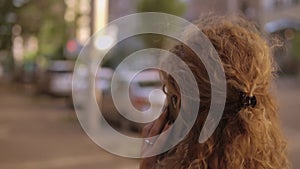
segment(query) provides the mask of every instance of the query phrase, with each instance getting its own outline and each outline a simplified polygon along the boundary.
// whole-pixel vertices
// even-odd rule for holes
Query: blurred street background
[[[290,159],[295,169],[300,165],[300,69],[300,0],[0,0],[0,169],[94,169],[98,168],[127,169],[138,168],[138,160],[118,157],[103,150],[90,140],[81,127],[77,119],[72,100],[72,79],[74,64],[82,48],[91,35],[111,21],[126,15],[138,12],[164,12],[179,16],[191,21],[206,13],[228,14],[235,13],[244,15],[258,25],[267,36],[277,36],[284,46],[276,48],[274,56],[279,66],[279,77],[275,84],[277,89],[276,93],[280,107],[280,116],[284,132],[288,140]],[[127,56],[133,52],[148,47],[156,47],[161,44],[154,35],[132,37],[117,45],[100,67],[95,79],[95,93],[97,97],[97,101],[104,116],[118,131],[134,136],[138,136],[142,126],[123,119],[114,107],[110,92],[110,82],[116,66]],[[155,70],[147,70],[139,74],[130,85],[130,98],[134,106],[140,110],[146,110],[149,106],[148,96],[151,91],[161,87],[158,74]],[[97,37],[97,48],[101,51],[109,49],[116,39],[121,28],[116,28],[107,34]],[[79,90],[84,89],[88,86],[88,68],[82,67],[81,72],[82,82],[74,87]],[[155,104],[161,105],[165,97],[161,95],[157,95]],[[125,74],[122,83],[127,83],[127,78]],[[150,59],[144,62],[155,62]]]

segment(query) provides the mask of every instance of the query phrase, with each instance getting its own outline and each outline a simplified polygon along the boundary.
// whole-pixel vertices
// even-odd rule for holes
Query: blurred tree
[[[282,42],[283,42],[283,46],[278,48],[277,47],[275,51],[276,61],[278,62],[280,69],[279,73],[283,76],[289,76],[300,75],[300,48],[300,31],[296,29],[285,29],[280,31],[275,34],[272,34],[276,37],[280,37]]]
[[[186,8],[185,3],[179,0],[139,0],[138,7],[138,11],[141,12],[161,12],[179,16],[183,14],[184,13]]]
[[[39,47],[37,55],[39,55],[48,59],[62,59],[64,58],[62,50],[61,50],[65,44],[67,40],[67,32],[66,28],[67,28],[64,18],[65,9],[65,5],[64,1],[60,0],[42,0],[44,1],[36,0],[28,0],[22,7],[18,9],[18,24],[20,24],[22,28],[22,35],[25,41],[28,38],[32,36],[36,37],[38,40]]]
[[[186,9],[186,5],[183,1],[177,0],[139,0],[138,3],[138,12],[159,12],[166,13],[174,15],[179,16],[183,15]],[[156,36],[152,34],[150,34],[144,36],[144,40],[143,40],[147,48],[148,47],[153,47],[162,48],[163,45],[167,43],[168,43],[166,37],[160,36]]]
[[[16,22],[16,17],[15,8],[10,0],[0,0],[0,52],[1,52],[0,56],[0,60],[3,62],[5,69],[6,72],[11,72],[14,68],[14,60],[12,56],[12,30],[11,32],[13,24]]]
[[[104,61],[103,66],[107,67],[116,68],[123,59],[134,52],[146,48],[164,48],[163,44],[167,43],[172,39],[165,36],[154,34],[144,34],[140,35],[134,36],[123,41],[119,43],[112,49],[110,51],[106,57],[109,58]],[[137,12],[161,12],[170,14],[178,16],[184,14],[186,7],[185,3],[179,0],[137,0]],[[144,24],[142,23],[136,23],[139,24]],[[147,22],[149,21],[144,21]]]
[[[300,31],[295,31],[294,33],[294,37],[292,41],[291,42],[291,49],[290,53],[292,57],[292,61],[294,66],[295,71],[294,73],[298,75],[300,74]]]
[[[12,42],[15,37],[12,30],[14,25],[20,25],[21,29],[21,34],[17,36],[22,36],[24,44],[34,37],[38,43],[38,50],[34,52],[24,50],[24,57],[25,61],[34,62],[37,56],[45,57],[47,59],[63,59],[63,48],[67,40],[69,35],[67,29],[67,25],[64,18],[65,10],[66,6],[64,0],[0,0],[0,52],[5,53],[7,59],[1,59],[10,64],[13,70],[14,61],[13,63],[12,47],[13,43]]]
[[[295,35],[293,36],[295,36],[292,42],[292,49],[291,53],[292,57],[296,58],[299,63],[300,61],[300,31],[295,31]]]

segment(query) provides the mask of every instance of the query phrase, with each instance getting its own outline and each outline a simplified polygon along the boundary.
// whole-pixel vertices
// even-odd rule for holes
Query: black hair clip
[[[256,106],[257,102],[257,100],[255,96],[246,96],[248,95],[244,92],[241,92],[240,95],[241,103],[241,107],[244,108],[250,107],[254,108]]]

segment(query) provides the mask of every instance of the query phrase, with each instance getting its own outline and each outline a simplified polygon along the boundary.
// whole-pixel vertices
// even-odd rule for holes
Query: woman
[[[227,93],[225,109],[221,121],[211,137],[205,143],[199,143],[198,140],[200,132],[209,110],[211,95],[211,88],[208,76],[204,66],[193,51],[185,45],[181,44],[176,45],[171,51],[187,64],[195,76],[201,96],[200,97],[201,103],[196,121],[189,133],[180,143],[170,150],[162,155],[142,159],[140,165],[141,169],[156,168],[191,169],[290,169],[286,154],[286,142],[282,135],[278,120],[277,108],[270,90],[272,81],[275,77],[276,68],[272,56],[272,48],[259,32],[256,27],[252,24],[239,17],[227,17],[207,16],[195,23],[209,39],[217,51],[222,62],[225,71],[227,87]],[[163,80],[167,97],[167,104],[169,108],[163,112],[160,118],[145,127],[142,134],[144,138],[158,135],[169,128],[172,123],[171,117],[177,114],[181,105],[180,94],[178,86],[172,77],[163,73]],[[149,141],[143,144],[143,150],[150,149],[155,146],[155,142],[150,144]],[[173,69],[180,69],[180,67],[170,64]],[[167,142],[169,140],[159,140]]]

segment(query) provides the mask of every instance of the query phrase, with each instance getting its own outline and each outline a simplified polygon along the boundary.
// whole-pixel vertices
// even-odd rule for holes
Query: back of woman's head
[[[190,132],[182,142],[171,151],[169,151],[168,155],[158,163],[164,168],[184,168],[219,169],[223,168],[234,169],[240,168],[253,169],[279,169],[290,168],[285,154],[286,144],[281,132],[278,122],[277,111],[271,92],[271,87],[276,71],[276,66],[273,60],[271,47],[269,42],[260,34],[255,25],[238,16],[206,16],[194,23],[196,24],[209,39],[218,53],[224,68],[226,77],[227,91],[226,103],[222,118],[217,128],[212,136],[203,144],[198,143],[198,138],[207,116],[211,100],[211,85],[205,67],[195,53],[188,47],[183,44],[176,45],[171,51],[183,60],[189,67],[193,73],[197,82],[201,100],[198,116],[195,124]],[[179,91],[173,78],[165,75],[164,78],[168,91],[180,97]],[[243,103],[245,97],[252,99],[252,103],[248,104]]]

